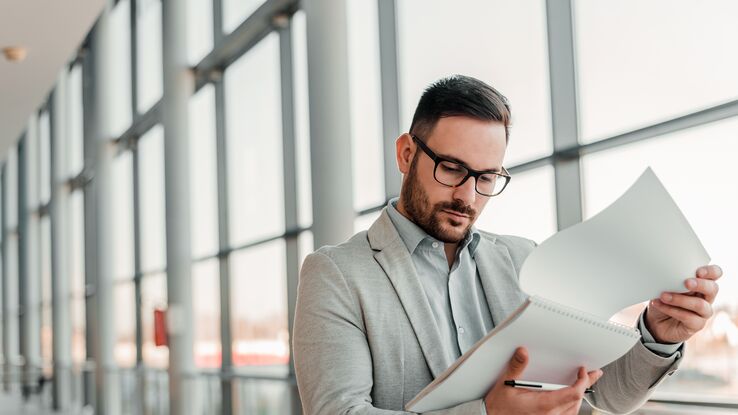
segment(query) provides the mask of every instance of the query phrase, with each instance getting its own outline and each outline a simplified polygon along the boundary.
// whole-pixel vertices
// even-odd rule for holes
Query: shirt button
[[[458,330],[459,334],[463,334],[465,333],[465,329],[463,327],[459,327]]]
[[[439,244],[438,242],[433,242],[432,245],[433,248],[438,248]]]

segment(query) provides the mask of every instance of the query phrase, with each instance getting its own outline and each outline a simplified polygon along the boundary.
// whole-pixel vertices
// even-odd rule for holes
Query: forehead
[[[486,121],[465,117],[446,117],[439,120],[430,135],[426,139],[426,144],[440,156],[445,156],[462,162],[475,170],[489,170],[501,168],[506,148],[505,126],[500,122],[494,121]]]

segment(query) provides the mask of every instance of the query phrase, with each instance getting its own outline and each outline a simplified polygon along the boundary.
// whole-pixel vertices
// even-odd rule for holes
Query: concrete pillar
[[[194,90],[194,76],[189,67],[186,48],[187,26],[186,2],[179,0],[163,0],[163,104],[162,119],[165,132],[165,198],[167,210],[166,223],[166,241],[168,308],[167,320],[169,344],[169,387],[170,413],[174,415],[192,414],[195,410],[195,392],[193,350],[192,301],[191,282],[190,209],[188,113],[188,101]]]
[[[51,229],[52,330],[52,353],[54,377],[52,386],[53,390],[53,409],[58,410],[68,410],[71,395],[72,378],[71,373],[71,316],[69,304],[70,293],[68,278],[68,249],[69,244],[68,219],[68,193],[65,183],[65,167],[67,134],[67,104],[66,71],[61,71],[52,100],[50,150],[51,194],[49,210]]]
[[[316,248],[326,244],[340,243],[353,234],[354,213],[353,204],[349,77],[347,34],[347,0],[305,0],[303,3],[306,17],[311,146],[311,165],[313,196],[313,233]]]
[[[85,216],[91,215],[92,223],[86,223],[86,239],[91,236],[93,241],[86,241],[86,256],[94,255],[92,282],[93,291],[87,305],[91,312],[88,316],[88,335],[91,339],[91,348],[90,353],[95,363],[95,413],[101,415],[119,414],[121,406],[119,382],[114,355],[115,333],[115,320],[113,286],[113,269],[114,237],[111,226],[114,222],[112,201],[115,190],[113,186],[112,166],[116,153],[115,145],[110,134],[112,119],[111,85],[115,82],[113,78],[112,57],[112,27],[109,21],[113,3],[109,0],[97,23],[92,38],[91,57],[93,61],[93,73],[84,75],[87,82],[91,82],[92,98],[92,105],[85,104],[85,120],[94,116],[90,130],[91,136],[89,142],[91,146],[93,177],[84,196],[92,203],[86,203]]]

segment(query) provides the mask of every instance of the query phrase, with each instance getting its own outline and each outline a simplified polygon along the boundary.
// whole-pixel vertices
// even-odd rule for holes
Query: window
[[[454,74],[462,74],[472,76],[488,83],[506,96],[512,105],[513,123],[506,161],[507,165],[548,155],[552,152],[545,7],[543,0],[506,1],[468,0],[451,3],[441,0],[399,0],[397,4],[398,18],[398,48],[401,106],[401,126],[404,132],[408,129],[416,106],[424,88],[437,79]]]
[[[199,368],[214,369],[220,369],[222,359],[221,334],[220,327],[221,323],[219,269],[219,262],[216,257],[192,264],[192,276],[194,345],[193,349],[195,366]]]
[[[295,114],[295,123],[298,182],[298,208],[299,214],[298,223],[303,227],[309,227],[312,223],[312,188],[310,154],[310,136],[308,90],[307,57],[306,26],[305,15],[303,11],[299,11],[293,15],[292,25],[293,41],[293,67]]]
[[[190,148],[190,189],[191,211],[191,247],[193,259],[216,254],[218,250],[218,195],[216,141],[215,132],[215,113],[214,90],[212,85],[206,85],[190,98],[189,106]]]
[[[67,124],[66,138],[67,168],[64,173],[64,177],[73,177],[80,173],[83,167],[84,158],[83,135],[83,126],[82,77],[82,64],[75,64],[67,76],[67,89],[66,93],[67,103],[66,111],[67,115],[66,126]]]
[[[108,83],[109,94],[105,97],[107,108],[109,108],[109,128],[106,132],[110,138],[118,137],[131,125],[132,119],[131,69],[130,16],[130,0],[120,0],[111,13],[109,18],[110,32],[109,42],[106,49],[107,67],[110,73],[101,74],[101,80]]]
[[[213,19],[212,0],[187,0],[187,54],[189,63],[194,66],[202,60],[213,48]]]
[[[646,2],[628,0],[608,3],[584,1],[574,1],[575,36],[581,134],[583,143],[593,141],[738,98],[738,55],[726,52],[735,48],[734,40],[738,37],[738,4],[729,0],[716,0],[701,2],[660,0]]]
[[[383,204],[385,200],[383,156],[383,143],[385,139],[393,141],[394,137],[383,137],[381,114],[381,86],[380,76],[378,19],[377,2],[365,1],[351,1],[346,3],[347,15],[351,125],[354,208],[358,211]]]
[[[285,257],[285,241],[280,239],[233,253],[231,257],[231,284],[230,288],[233,361],[234,366],[248,366],[250,371],[261,371],[269,373],[286,375],[289,358],[289,335],[287,329],[287,311]]]
[[[734,118],[586,156],[582,160],[585,215],[589,218],[611,203],[631,185],[647,166],[651,166],[675,200],[712,257],[712,262],[720,265],[727,276],[734,274],[738,264],[735,254],[734,235],[738,234],[738,220],[735,214],[738,209],[738,191],[731,166],[738,149],[735,138],[738,133],[738,119]],[[720,282],[721,289],[715,303],[715,314],[706,328],[688,342],[685,359],[679,370],[658,389],[662,393],[674,392],[680,395],[699,395],[701,400],[711,397],[734,397],[738,392],[738,368],[734,357],[738,350],[738,345],[735,341],[738,328],[738,284],[734,278],[722,278]],[[698,166],[694,171],[689,166]]]
[[[133,197],[132,154],[128,150],[113,159],[111,168],[113,189],[112,194],[112,214],[113,222],[111,226],[113,234],[115,249],[113,255],[113,276],[117,279],[132,279],[134,274],[133,233]]]
[[[285,231],[284,214],[283,160],[280,82],[279,41],[277,33],[271,33],[225,71],[227,146],[230,242],[233,246],[281,234]]]
[[[167,308],[167,285],[166,274],[162,273],[151,274],[144,276],[141,281],[141,304],[142,326],[143,337],[142,340],[142,356],[144,364],[149,367],[160,368],[168,368],[169,349],[165,346],[156,346],[154,339],[154,313],[156,309],[163,310]]]
[[[267,0],[223,0],[223,30],[225,34],[229,33],[235,29]]]
[[[162,7],[161,0],[131,0],[136,1],[137,37],[137,94],[138,98],[137,109],[139,113],[144,113],[162,97],[163,85],[162,46]]]
[[[478,219],[475,226],[480,229],[499,234],[507,234],[525,237],[540,243],[556,232],[557,227],[554,180],[554,171],[552,166],[547,166],[518,174],[513,174],[511,181],[503,193],[495,197],[490,198],[482,214]]]
[[[86,348],[85,337],[86,333],[85,298],[85,268],[84,237],[84,197],[81,189],[70,194],[68,201],[69,205],[68,215],[69,213],[68,228],[69,236],[68,261],[71,316],[72,342],[72,361],[79,366],[86,358]]]
[[[51,185],[51,176],[50,163],[51,159],[50,150],[51,131],[50,116],[48,111],[43,111],[39,118],[38,141],[38,174],[39,182],[38,189],[39,203],[44,204],[48,203],[50,199]]]
[[[136,313],[134,284],[132,279],[128,281],[119,281],[115,283],[113,288],[114,314],[114,322],[103,322],[103,324],[114,324],[115,335],[114,354],[115,363],[120,367],[125,368],[135,367],[136,361]]]
[[[162,271],[166,266],[165,217],[164,152],[164,130],[161,125],[157,125],[139,139],[137,150],[138,154],[138,166],[139,200],[141,247],[141,272]]]

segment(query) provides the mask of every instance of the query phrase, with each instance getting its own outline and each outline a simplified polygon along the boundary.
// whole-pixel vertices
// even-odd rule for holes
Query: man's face
[[[407,216],[431,236],[446,243],[456,243],[461,241],[483,210],[490,197],[480,195],[475,190],[475,179],[470,177],[463,185],[456,187],[448,187],[436,181],[433,174],[435,162],[406,135],[405,140],[405,155],[415,152],[405,174],[401,191],[400,203]],[[429,148],[439,156],[459,162],[472,169],[480,171],[487,170],[501,171],[506,146],[505,127],[499,122],[478,120],[466,117],[446,117],[438,121],[430,136],[422,137]],[[403,146],[398,147],[398,157],[402,157]]]

